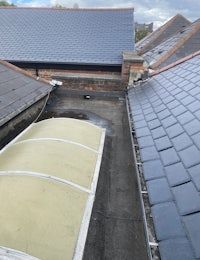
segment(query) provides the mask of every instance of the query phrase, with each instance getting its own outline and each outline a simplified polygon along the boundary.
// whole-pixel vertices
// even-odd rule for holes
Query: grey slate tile
[[[193,251],[189,242],[187,238],[185,237],[176,237],[178,238],[169,239],[159,242],[159,250],[161,257],[162,260],[193,260],[197,259],[194,257]]]
[[[152,147],[148,147],[140,149],[140,153],[142,162],[144,162],[154,160],[159,158],[159,157],[158,153],[154,146],[150,146]]]
[[[188,134],[191,135],[195,134],[200,131],[200,124],[199,120],[195,119],[186,124],[184,126],[185,129]]]
[[[172,191],[175,197],[176,202],[180,213],[181,215],[185,215],[190,214],[195,212],[200,211],[200,195],[198,191],[196,189],[192,182],[189,182],[172,188]]]
[[[165,150],[172,147],[172,144],[169,139],[168,136],[165,136],[154,140],[156,147],[157,150],[160,151]]]
[[[177,122],[176,118],[172,115],[162,120],[162,124],[164,128],[165,128],[169,127],[173,125]]]
[[[200,191],[200,164],[197,165],[189,169],[188,170],[189,173],[193,181],[195,186],[196,186],[197,190]]]
[[[145,120],[139,120],[141,121],[136,121],[134,125],[135,129],[145,127],[147,126],[147,124]]]
[[[154,105],[154,110],[157,114],[158,113],[166,109],[166,107],[162,102],[161,100],[159,104],[157,101],[157,107],[156,105],[155,107],[156,103],[152,104]]]
[[[154,144],[152,136],[143,136],[145,137],[141,137],[137,139],[140,149],[141,148],[152,146],[154,145]]]
[[[200,110],[196,110],[198,111],[194,112],[194,114],[199,121],[200,119]]]
[[[198,133],[192,136],[192,139],[195,144],[200,151],[200,132],[198,132]]]
[[[192,113],[196,111],[200,108],[200,101],[195,100],[197,101],[193,102],[186,107],[192,112]]]
[[[0,67],[3,68],[4,76],[0,71],[0,76],[1,80],[0,85],[0,108],[1,110],[0,125],[4,124],[9,120],[13,118],[21,112],[22,112],[33,104],[38,100],[45,96],[51,90],[51,86],[40,81],[38,81],[11,68],[0,63]],[[7,91],[3,90],[7,89]]]
[[[179,92],[179,93],[175,95],[176,99],[180,100],[188,96],[187,92],[183,91]]]
[[[163,166],[160,160],[155,160],[151,161],[145,162],[142,164],[145,180],[150,180],[163,177],[164,175],[165,177],[165,175],[164,171]]]
[[[148,126],[150,130],[154,129],[160,126],[161,126],[161,124],[160,120],[156,119],[155,119],[153,120],[152,120],[148,122]]]
[[[171,91],[171,94],[174,96],[177,94],[182,92],[182,89],[178,87],[177,86],[176,84],[176,88],[175,86],[174,90]]]
[[[173,144],[175,149],[178,151],[182,150],[192,145],[194,143],[191,140],[190,136],[189,138],[188,135],[185,133],[183,133],[179,135],[174,138],[171,139],[171,140]]]
[[[190,181],[190,179],[189,175],[186,170],[183,166],[181,162],[179,162],[165,167],[164,170],[165,168],[167,178],[170,185],[171,187],[182,184],[186,182]]]
[[[167,104],[175,100],[175,98],[171,95],[168,96],[164,98],[162,99],[164,100],[162,100],[164,104]]]
[[[167,178],[161,178],[159,179],[147,181],[147,188],[149,196],[150,204],[152,205],[169,201],[172,201],[173,199],[169,185],[166,179]]]
[[[175,137],[177,136],[181,134],[181,132],[182,134],[184,130],[179,123],[177,123],[173,125],[168,127],[167,129],[166,127],[166,131],[170,139],[171,138]]]
[[[151,130],[151,131],[153,138],[154,139],[161,138],[159,137],[163,137],[167,134],[166,133],[163,127],[161,126],[162,127],[158,127],[156,128]]]
[[[154,113],[154,111],[152,107],[147,107],[149,108],[143,109],[143,114],[146,115],[151,114],[149,113]],[[146,103],[145,105],[147,105]]]
[[[167,203],[162,203],[152,206],[152,212],[155,228],[158,241],[167,240],[165,239],[175,238],[180,236],[184,236],[185,234],[181,220],[176,208],[174,202],[165,202]]]
[[[143,114],[138,114],[140,115],[136,115],[133,117],[134,121],[134,122],[141,121],[141,120],[144,121],[145,119]]]
[[[194,119],[194,115],[189,111],[186,111],[186,112],[182,114],[177,117],[178,121],[183,125],[193,120]]]
[[[172,114],[176,117],[179,115],[180,115],[187,111],[186,107],[182,105],[180,105],[172,109],[171,110]]]
[[[180,104],[180,102],[176,100],[175,100],[171,102],[166,105],[167,106],[169,110],[173,109],[179,106]]]
[[[189,104],[190,104],[195,101],[195,98],[194,97],[189,95],[190,96],[188,96],[181,100],[181,103],[186,106]]]
[[[196,148],[197,147],[193,145],[193,146],[190,147],[185,149],[185,150],[180,151],[179,154],[180,157],[182,161],[186,168],[188,168],[200,163],[200,151]]]
[[[151,134],[148,127],[144,127],[136,129],[136,134],[137,138],[146,136],[151,135]]]
[[[174,148],[170,148],[168,149],[167,149],[163,151],[162,151],[159,153],[160,155],[164,166],[170,165],[176,163],[180,161],[180,159],[177,154]]]
[[[196,87],[191,90],[190,89],[190,94],[194,96],[195,96],[200,93],[200,88],[198,86]]]
[[[81,9],[71,10],[67,9],[57,10],[51,8],[41,9],[33,9],[28,10],[21,8],[13,8],[9,10],[7,9],[0,10],[3,25],[5,26],[1,28],[0,34],[0,38],[3,39],[1,46],[1,58],[5,60],[14,60],[30,62],[52,62],[70,63],[109,64],[114,65],[121,64],[122,60],[122,50],[134,51],[133,26],[133,10],[85,10]],[[29,29],[24,30],[24,23]],[[14,22],[15,26],[11,26]],[[55,43],[55,36],[56,38],[56,46]],[[45,38],[43,36],[45,31]]]
[[[168,109],[166,109],[158,113],[157,114],[158,118],[161,120],[171,115],[171,114]]]
[[[151,113],[145,116],[146,121],[148,122],[156,119],[157,117],[155,113],[153,113],[155,112]]]
[[[191,242],[196,258],[200,259],[200,248],[199,244],[200,238],[200,224],[199,226],[200,220],[200,213],[197,213],[187,216],[184,217],[183,220],[187,230],[187,233]]]

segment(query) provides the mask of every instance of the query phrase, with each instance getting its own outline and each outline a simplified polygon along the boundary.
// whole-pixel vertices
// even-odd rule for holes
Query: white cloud
[[[45,7],[49,5],[49,1],[48,0],[46,1],[42,0],[44,1],[36,0],[29,1],[23,0],[17,0],[16,3],[17,6],[33,7]]]

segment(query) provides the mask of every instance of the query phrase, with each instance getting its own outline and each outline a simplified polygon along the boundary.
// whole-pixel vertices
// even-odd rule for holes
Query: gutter
[[[139,191],[140,201],[142,210],[142,214],[144,229],[146,242],[147,254],[149,260],[153,260],[151,250],[151,245],[154,246],[151,242],[150,243],[148,229],[146,216],[144,202],[142,195],[143,193],[141,184],[140,179],[140,177],[137,165],[141,164],[137,162],[136,152],[135,150],[135,146],[132,133],[132,123],[130,119],[130,113],[128,96],[126,94],[126,108],[128,116],[129,127],[130,131],[131,142],[133,154],[133,158],[135,162],[135,169]],[[156,245],[157,247],[157,244]]]

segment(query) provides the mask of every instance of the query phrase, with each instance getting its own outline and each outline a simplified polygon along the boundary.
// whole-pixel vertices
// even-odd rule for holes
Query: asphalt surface
[[[145,241],[145,236],[136,175],[134,168],[134,161],[133,157],[125,98],[121,94],[110,96],[98,94],[91,95],[89,99],[84,99],[83,93],[78,93],[62,92],[56,91],[51,97],[41,118],[56,117],[70,117],[90,121],[99,126],[106,128],[106,137],[102,162],[95,200],[86,243],[83,260],[144,260],[148,259]]]

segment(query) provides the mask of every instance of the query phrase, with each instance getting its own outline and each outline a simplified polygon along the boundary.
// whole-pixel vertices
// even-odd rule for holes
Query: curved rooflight
[[[17,139],[17,143],[22,140],[42,138],[54,138],[71,141],[77,143],[81,144],[90,148],[98,151],[100,143],[101,137],[102,129],[90,123],[83,121],[75,119],[67,118],[55,118],[51,119],[47,119],[32,125],[27,131]]]
[[[61,118],[63,119],[49,119],[33,124],[4,149],[0,152],[0,202],[1,206],[0,217],[0,246],[5,247],[12,248],[28,254],[41,259],[53,260],[56,259],[81,259],[83,254],[92,208],[96,190],[105,136],[105,130],[88,123],[78,120]]]
[[[38,258],[33,257],[22,252],[12,249],[4,247],[0,247],[0,259],[5,260],[38,260]]]

